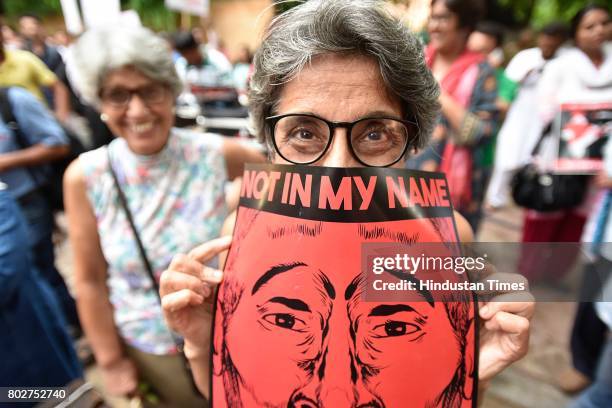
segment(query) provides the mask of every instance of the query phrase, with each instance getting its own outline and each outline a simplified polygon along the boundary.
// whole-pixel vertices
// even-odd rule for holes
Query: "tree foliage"
[[[171,30],[177,27],[177,14],[167,9],[164,4],[164,0],[121,0],[121,6],[122,10],[132,9],[137,11],[144,25],[157,30]],[[61,5],[59,0],[4,0],[3,2],[5,15],[9,21],[14,21],[19,15],[26,14],[35,14],[42,18],[61,15]]]
[[[2,3],[5,15],[10,19],[14,19],[23,14],[34,14],[43,17],[50,15],[54,15],[61,14],[61,6],[59,0],[4,0]]]
[[[500,21],[505,24],[517,26],[533,26],[537,28],[553,20],[559,20],[568,21],[577,10],[586,4],[586,0],[485,0],[490,11],[489,18]],[[121,0],[122,9],[133,9],[138,12],[144,24],[157,30],[171,30],[177,27],[177,14],[165,8],[164,0]],[[5,14],[9,21],[13,20],[18,16],[25,13],[32,13],[43,17],[61,14],[60,0],[0,0],[4,7]],[[276,9],[279,14],[305,0],[274,0],[276,4]],[[398,3],[408,3],[413,0],[389,0]],[[600,0],[601,4],[610,3],[610,0]]]

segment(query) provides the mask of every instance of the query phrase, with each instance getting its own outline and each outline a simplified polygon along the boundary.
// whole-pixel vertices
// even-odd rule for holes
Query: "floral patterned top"
[[[108,265],[108,284],[115,322],[123,339],[130,345],[148,353],[159,354],[172,354],[176,348],[169,330],[164,321],[159,301],[138,251],[136,242],[120,202],[108,165],[108,148],[115,172],[125,194],[137,228],[157,279],[168,266],[175,254],[187,252],[199,244],[218,236],[227,213],[224,191],[227,174],[222,148],[222,137],[173,129],[168,142],[161,152],[152,156],[139,156],[130,151],[124,139],[116,138],[109,145],[80,155],[80,161],[84,170],[88,197],[96,217],[102,251]]]

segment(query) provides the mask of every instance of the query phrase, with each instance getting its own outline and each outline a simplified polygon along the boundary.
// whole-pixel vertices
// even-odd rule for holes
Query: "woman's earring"
[[[100,116],[101,121],[103,122],[107,122],[108,118],[108,115],[103,113]]]

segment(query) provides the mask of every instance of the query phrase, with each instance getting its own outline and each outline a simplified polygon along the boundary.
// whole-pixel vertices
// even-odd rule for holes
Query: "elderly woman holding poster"
[[[403,168],[409,152],[426,144],[437,118],[439,89],[425,62],[420,43],[402,24],[390,17],[378,1],[311,0],[279,16],[273,21],[255,58],[255,70],[250,89],[250,106],[256,133],[270,148],[272,163],[323,166],[331,168],[384,167]],[[232,243],[229,236],[200,245],[187,255],[178,255],[162,276],[161,289],[163,311],[169,326],[184,337],[186,353],[200,391],[208,398],[210,382],[211,297],[212,285],[222,280],[224,272],[203,266],[207,261],[228,249]],[[478,313],[485,323],[480,338],[478,369],[476,374],[473,355],[461,374],[462,378],[479,377],[481,387],[508,365],[526,354],[529,335],[529,321],[533,313],[533,302],[497,302],[482,305]],[[341,352],[342,359],[330,363],[312,362],[317,370],[306,382],[296,387],[289,401],[291,406],[398,406],[385,400],[382,388],[390,386],[382,381],[380,389],[373,389],[371,381],[384,367],[375,367],[360,361],[353,367]],[[226,401],[214,400],[218,406],[235,406],[236,397],[247,406],[276,406],[259,386],[253,387],[252,377],[232,378],[238,382],[225,384]],[[254,330],[275,330],[279,327],[296,333],[304,322],[290,314],[277,313]],[[435,406],[465,406],[465,398],[456,395],[468,395],[469,404],[475,402],[475,392],[467,387],[457,387],[446,391],[449,399],[435,399]],[[353,374],[335,384],[326,383],[316,388],[310,381],[333,367]],[[302,264],[285,265],[265,273],[245,296],[252,297],[263,287],[269,291],[271,277]],[[381,336],[413,335],[423,321],[409,325],[385,328]],[[336,301],[348,300],[355,292],[349,288],[339,296],[324,279],[321,296]],[[467,222],[457,214],[455,218],[460,241],[471,241],[472,234]],[[308,305],[297,299],[273,298],[275,302],[302,312],[310,311]],[[267,378],[268,383],[278,381],[278,390],[302,375],[293,376],[293,372],[278,371],[278,378]],[[230,217],[223,228],[228,235],[233,230],[235,219]],[[238,354],[224,355],[223,364],[232,365]],[[244,233],[257,235],[263,226],[259,223]],[[383,307],[373,313],[379,318],[392,312]],[[312,234],[331,234],[333,225]],[[323,354],[338,352],[330,343]],[[232,323],[226,317],[222,325],[226,330]],[[252,258],[252,267],[257,268],[261,260]],[[299,367],[310,371],[309,362]],[[452,342],[454,337],[449,331],[447,341]],[[281,339],[290,332],[278,332]],[[335,260],[321,257],[322,263]],[[435,353],[428,353],[429,358],[435,359]]]

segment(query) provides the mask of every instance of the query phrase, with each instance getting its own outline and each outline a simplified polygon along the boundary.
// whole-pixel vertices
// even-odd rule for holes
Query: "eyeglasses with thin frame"
[[[116,108],[126,108],[134,95],[138,95],[140,99],[145,105],[150,106],[156,105],[165,102],[168,90],[167,86],[160,84],[151,84],[138,89],[131,90],[124,88],[117,87],[102,91],[100,97],[103,103],[107,103]]]
[[[276,151],[284,160],[296,164],[311,164],[321,159],[331,146],[335,129],[340,128],[346,129],[347,141],[352,154],[358,162],[365,166],[372,167],[386,167],[397,163],[405,154],[408,148],[415,140],[417,127],[416,123],[397,118],[380,116],[372,117],[365,117],[352,122],[333,122],[311,114],[302,114],[292,113],[267,117],[265,121]]]

